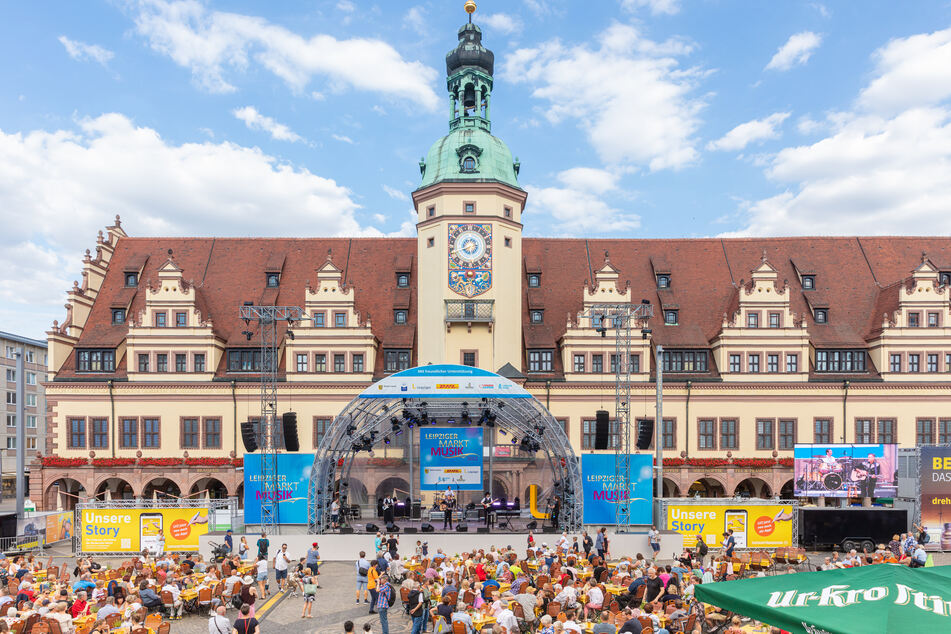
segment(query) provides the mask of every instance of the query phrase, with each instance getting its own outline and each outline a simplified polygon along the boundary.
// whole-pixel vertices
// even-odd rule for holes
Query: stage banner
[[[80,550],[85,553],[133,553],[148,549],[153,553],[170,552],[198,551],[200,535],[207,533],[208,523],[208,508],[185,508],[172,508],[129,509],[125,508],[106,508],[88,509],[81,511],[80,518],[82,529],[80,535]]]
[[[796,444],[794,448],[794,494],[798,497],[895,497],[897,493],[897,444]]]
[[[386,377],[367,388],[360,394],[358,398],[422,398],[427,399],[450,398],[531,398],[531,394],[510,380],[485,370],[474,367],[453,365],[427,365],[408,369]]]
[[[630,524],[635,525],[650,525],[652,520],[653,480],[652,470],[653,462],[653,454],[630,454],[631,474],[631,487],[629,492],[620,491],[616,482],[616,458],[614,454],[582,454],[581,461],[584,503],[583,510],[583,524],[615,524],[617,520],[617,506],[621,501],[631,498],[631,514]]]
[[[737,548],[761,548],[788,547],[793,545],[792,524],[794,508],[790,505],[756,505],[731,502],[727,504],[696,505],[692,504],[669,504],[667,508],[667,529],[682,534],[684,548],[695,548],[698,534],[709,547],[718,547],[723,539],[722,534],[732,528]]]
[[[72,538],[73,534],[72,524],[74,515],[72,511],[67,512],[53,513],[45,517],[45,539],[47,544],[53,543],[58,541]]]
[[[420,489],[430,491],[443,490],[450,486],[453,490],[466,491],[483,491],[483,429],[479,427],[420,427]]]
[[[277,453],[277,491],[270,491],[264,480],[261,467],[261,453],[245,453],[244,458],[244,524],[261,524],[261,505],[263,500],[270,499],[277,503],[276,516],[277,524],[308,524],[307,505],[308,490],[314,459],[314,453]]]
[[[925,550],[936,550],[951,551],[951,446],[920,446],[920,485],[921,525],[930,537],[925,546]],[[948,517],[943,516],[947,509]]]

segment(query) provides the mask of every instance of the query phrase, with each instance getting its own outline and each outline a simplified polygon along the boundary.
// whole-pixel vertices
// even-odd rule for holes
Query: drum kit
[[[809,459],[802,475],[802,489],[812,491],[837,491],[848,485],[855,486],[867,478],[867,472],[859,467],[851,457],[843,457],[830,461],[820,458]]]

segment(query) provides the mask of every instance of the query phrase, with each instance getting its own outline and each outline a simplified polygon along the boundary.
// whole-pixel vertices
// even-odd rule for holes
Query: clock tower
[[[490,110],[495,55],[482,45],[482,30],[471,21],[474,2],[465,3],[471,19],[458,30],[459,43],[446,57],[449,104],[449,133],[434,144],[420,164],[422,183],[412,195],[418,216],[418,363],[470,363],[494,372],[507,363],[521,369],[522,331],[521,216],[527,195],[517,182],[519,165],[504,142],[491,134]]]

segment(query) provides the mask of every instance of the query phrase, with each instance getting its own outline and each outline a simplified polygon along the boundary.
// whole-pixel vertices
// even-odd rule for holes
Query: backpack
[[[236,608],[236,609],[240,609],[243,603],[243,602],[239,594],[236,594],[232,597],[231,602],[232,606]]]
[[[701,542],[699,545],[699,552],[701,556],[706,556],[708,553],[708,547],[705,542]]]
[[[394,605],[396,599],[396,595],[395,590],[393,585],[389,585],[389,590],[388,599],[390,606]]]
[[[358,568],[358,573],[360,577],[366,577],[368,576],[369,566],[363,567],[365,566],[361,565]]]

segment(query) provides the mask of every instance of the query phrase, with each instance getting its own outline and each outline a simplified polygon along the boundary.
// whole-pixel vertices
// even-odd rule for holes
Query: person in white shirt
[[[235,584],[241,582],[241,577],[237,574],[237,569],[233,567],[231,570],[230,576],[224,580],[224,587],[222,591],[222,599],[226,606],[232,598],[232,589],[234,588]]]
[[[287,583],[288,566],[290,562],[290,560],[287,554],[287,544],[285,543],[275,556],[274,560],[275,576],[279,591],[284,591]]]
[[[267,597],[268,563],[266,558],[263,554],[258,557],[256,564],[256,579],[258,584],[259,590],[258,596],[262,598]]]
[[[161,590],[163,592],[167,591],[171,593],[173,598],[173,604],[170,617],[173,619],[182,617],[183,609],[183,603],[180,599],[180,595],[181,591],[178,585],[174,581],[174,575],[170,575],[166,583]]]
[[[61,631],[65,634],[72,634],[74,631],[73,620],[71,616],[67,611],[67,602],[59,602],[54,607],[49,616],[59,622]]]
[[[590,611],[596,614],[600,611],[603,605],[604,597],[603,593],[600,588],[592,578],[588,583],[587,594],[587,602],[584,607],[584,618],[587,620]]]
[[[582,634],[583,630],[579,624],[574,621],[574,613],[573,611],[568,615],[568,619],[564,622],[563,626],[565,632],[573,632],[577,634]]]
[[[518,634],[520,631],[517,619],[511,609],[506,608],[501,611],[496,618],[498,624],[506,628],[507,632],[511,634]]]
[[[229,620],[225,615],[227,609],[223,606],[219,606],[216,610],[215,614],[209,618],[208,625],[208,630],[209,634],[230,634],[232,627]]]
[[[96,615],[96,620],[102,620],[110,615],[119,613],[120,611],[115,604],[115,597],[109,596],[106,600],[106,605],[99,609]]]

